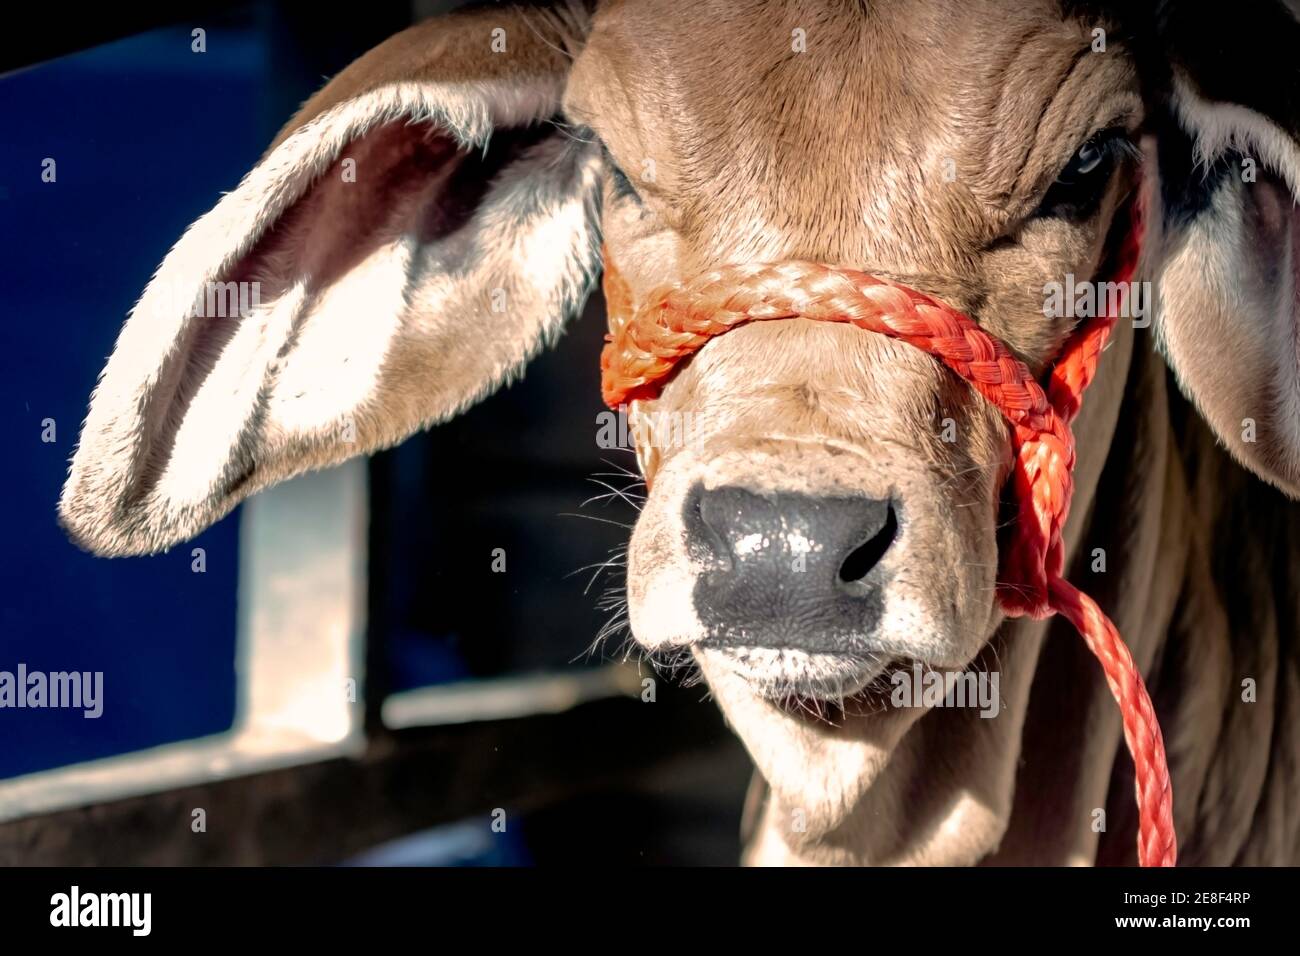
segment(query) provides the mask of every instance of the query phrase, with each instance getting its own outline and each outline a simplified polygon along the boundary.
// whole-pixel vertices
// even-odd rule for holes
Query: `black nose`
[[[757,494],[735,486],[707,490],[697,485],[687,497],[684,519],[691,555],[707,567],[696,582],[693,597],[697,614],[707,631],[707,643],[801,649],[812,652],[849,653],[864,651],[863,640],[876,626],[881,615],[883,571],[878,565],[897,535],[898,521],[893,502],[861,496],[820,497],[794,493]]]

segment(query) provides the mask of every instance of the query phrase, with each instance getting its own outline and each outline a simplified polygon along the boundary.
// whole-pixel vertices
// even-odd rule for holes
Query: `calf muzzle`
[[[994,405],[1008,421],[1013,463],[1009,489],[1016,506],[1014,527],[1002,546],[997,596],[1007,615],[1044,618],[1060,612],[1072,622],[1101,664],[1107,683],[1121,710],[1125,738],[1134,759],[1139,820],[1138,853],[1140,864],[1172,866],[1176,859],[1171,788],[1161,731],[1142,677],[1117,630],[1093,600],[1064,580],[1062,532],[1072,495],[1075,446],[1070,428],[1117,316],[1109,311],[1083,323],[1071,336],[1042,385],[1006,345],[962,313],[914,289],[852,269],[805,261],[731,265],[652,292],[637,305],[607,253],[604,278],[611,330],[601,359],[603,396],[609,407],[655,399],[679,362],[705,345],[710,339],[744,323],[796,318],[846,323],[911,344],[933,356]],[[1128,283],[1136,271],[1143,231],[1142,205],[1136,199],[1127,211],[1128,227],[1117,258],[1114,281]]]

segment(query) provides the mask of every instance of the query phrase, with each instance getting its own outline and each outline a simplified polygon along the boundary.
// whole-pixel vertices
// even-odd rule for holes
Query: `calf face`
[[[1056,4],[937,5],[918,1],[860,8],[852,4],[791,7],[774,16],[767,4],[616,4],[598,19],[567,85],[566,112],[601,138],[613,169],[604,204],[604,241],[634,300],[722,263],[798,259],[840,263],[898,279],[963,309],[1039,369],[1059,350],[1073,320],[1044,317],[1043,276],[1092,276],[1103,266],[1113,212],[1131,186],[1130,143],[1143,118],[1136,71],[1124,54],[1093,55],[1090,23],[1061,17]],[[632,632],[651,650],[690,647],[712,667],[737,671],[765,698],[841,701],[904,660],[947,669],[965,667],[996,626],[997,504],[1009,453],[1002,417],[923,352],[852,328],[795,320],[747,325],[711,342],[669,382],[658,401],[637,402],[650,492],[631,541],[628,588]],[[708,34],[728,37],[727,69],[719,71]],[[799,30],[810,40],[807,52],[797,52]]]
[[[901,281],[965,311],[1039,372],[1049,365],[1078,318],[1044,314],[1047,285],[1105,277],[1139,175],[1149,219],[1145,271],[1160,291],[1155,329],[1184,388],[1235,454],[1262,477],[1294,492],[1300,486],[1296,328],[1300,116],[1286,95],[1247,103],[1249,90],[1299,89],[1293,68],[1226,26],[1209,42],[1178,20],[1184,5],[1101,6],[1018,0],[973,4],[934,0],[679,3],[675,1],[491,9],[423,23],[371,51],[306,104],[255,170],[180,240],[135,310],[98,385],[59,510],[75,539],[106,555],[156,551],[194,534],[266,484],[391,444],[451,415],[512,377],[580,303],[600,267],[600,238],[631,302],[725,263],[800,259],[842,264]],[[925,735],[918,714],[880,711],[881,675],[899,664],[961,669],[978,656],[1002,620],[995,597],[1008,436],[1000,415],[918,349],[844,326],[795,319],[749,324],[712,340],[677,371],[657,399],[634,405],[649,493],[629,548],[628,604],[634,639],[659,658],[695,660],[779,796],[813,816],[805,841],[832,833],[884,771],[904,734]],[[188,308],[207,288],[256,281],[256,304],[232,322]],[[958,856],[928,853],[925,859],[974,859],[995,845],[1008,810],[1005,792]],[[970,753],[1011,780],[1017,732],[987,735]],[[1082,418],[1078,499],[1086,501],[1105,453]],[[1256,2],[1255,12],[1279,43],[1300,33],[1283,4]],[[1250,181],[1236,173],[1243,158],[1259,169]],[[1249,417],[1265,443],[1236,430]]]

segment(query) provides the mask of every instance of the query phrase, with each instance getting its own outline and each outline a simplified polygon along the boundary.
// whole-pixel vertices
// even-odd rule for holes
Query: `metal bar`
[[[661,685],[658,702],[615,698],[583,705],[561,714],[405,731],[377,740],[359,760],[337,759],[13,821],[0,826],[0,865],[292,865],[336,863],[379,843],[437,825],[504,808],[513,816],[703,753],[725,755],[721,766],[742,770],[740,745],[726,730],[717,708],[690,691],[673,691]],[[203,809],[207,832],[192,832],[193,811]]]

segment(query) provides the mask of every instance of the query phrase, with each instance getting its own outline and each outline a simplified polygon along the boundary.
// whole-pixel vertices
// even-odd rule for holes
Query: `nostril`
[[[721,531],[726,527],[727,509],[719,506],[719,502],[712,497],[705,503],[706,493],[700,484],[696,484],[691,490],[685,503],[683,518],[687,531],[688,550],[695,559],[716,567],[730,568],[730,550]]]
[[[841,564],[838,575],[840,581],[846,584],[852,584],[860,581],[867,576],[883,557],[897,535],[898,525],[896,512],[892,502],[889,502],[884,523],[878,531],[851,552]]]

